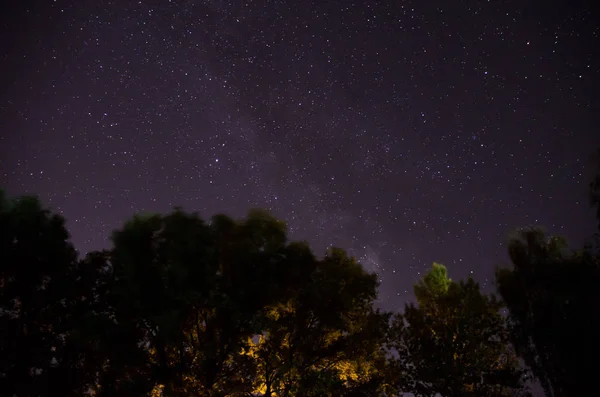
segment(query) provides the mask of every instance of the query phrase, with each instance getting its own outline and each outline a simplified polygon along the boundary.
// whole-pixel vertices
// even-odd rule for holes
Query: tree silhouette
[[[43,208],[37,198],[28,196],[10,200],[0,190],[0,396],[38,396],[61,395],[68,396],[81,395],[93,381],[93,371],[89,371],[90,357],[79,342],[78,333],[86,313],[90,307],[92,291],[86,286],[86,274],[90,270],[78,262],[76,251],[68,241],[69,235],[65,228],[63,218]]]
[[[501,314],[502,303],[494,297],[482,294],[477,283],[471,279],[457,283],[450,280],[444,266],[434,263],[432,268],[415,287],[417,304],[407,304],[403,315],[396,315],[393,327],[393,345],[397,353],[396,368],[405,375],[406,388],[417,396],[432,396],[438,393],[444,396],[511,396],[527,393],[523,386],[524,374],[511,350],[504,318]]]
[[[177,208],[172,214],[135,216],[113,234],[111,250],[90,253],[82,260],[78,260],[61,217],[42,208],[37,198],[25,197],[9,201],[2,194],[0,211],[1,229],[0,317],[2,328],[0,380],[4,396],[54,395],[81,396],[91,391],[95,396],[245,396],[263,389],[266,395],[377,395],[386,386],[386,359],[383,347],[389,316],[372,308],[377,294],[376,276],[367,272],[341,249],[333,249],[321,260],[317,260],[306,243],[287,242],[285,224],[263,211],[251,210],[246,218],[238,221],[219,214],[206,223],[196,214],[188,214]]]
[[[151,363],[153,380],[167,395],[226,395],[252,389],[247,372],[247,359],[242,353],[248,348],[251,338],[261,333],[272,306],[287,298],[311,273],[315,265],[314,259],[307,246],[287,242],[284,224],[264,211],[253,210],[243,221],[235,221],[223,215],[216,216],[207,224],[195,214],[186,214],[180,210],[166,216],[136,217],[114,234],[112,260],[116,279],[114,292],[118,298],[117,315],[135,324],[134,329],[143,329],[140,343],[146,343],[147,360]]]
[[[518,231],[509,241],[509,252],[513,267],[498,269],[496,275],[499,292],[506,303],[510,313],[512,339],[517,351],[540,381],[548,396],[594,395],[596,391],[594,359],[600,354],[600,343],[597,336],[600,325],[600,315],[594,309],[600,302],[600,262],[595,254],[587,250],[577,251],[568,250],[566,239],[546,236],[541,229],[529,228]]]
[[[257,372],[256,390],[265,396],[317,396],[371,395],[375,395],[386,385],[378,370],[386,363],[382,348],[389,315],[374,310],[372,305],[377,294],[377,281],[375,275],[366,273],[360,265],[342,250],[333,247],[324,259],[318,262],[306,283],[295,294],[271,307],[264,331],[248,349],[248,353],[253,359]]]
[[[285,224],[263,210],[252,210],[241,220],[218,214],[205,222],[198,214],[176,209],[168,214],[136,215],[113,233],[111,248],[78,258],[61,217],[44,208],[34,196],[9,200],[0,190],[0,396],[70,396],[169,397],[173,396],[226,397],[399,396],[401,391],[420,396],[527,396],[526,373],[516,358],[521,356],[550,396],[593,395],[595,390],[592,361],[600,355],[600,343],[595,335],[600,327],[600,315],[589,309],[600,302],[600,263],[598,252],[588,248],[578,251],[569,250],[565,239],[547,236],[538,229],[522,229],[509,240],[511,267],[496,270],[498,290],[503,300],[482,293],[475,280],[451,281],[444,266],[436,263],[414,287],[416,303],[406,305],[404,312],[393,314],[377,310],[377,275],[369,273],[342,249],[333,248],[318,260],[306,242],[288,242]],[[593,202],[596,187],[589,186]],[[501,314],[506,305],[508,316]]]

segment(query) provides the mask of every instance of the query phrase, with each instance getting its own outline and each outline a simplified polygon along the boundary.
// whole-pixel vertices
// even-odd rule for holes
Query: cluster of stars
[[[506,262],[503,244],[510,228],[536,223],[580,241],[586,234],[589,215],[585,200],[584,160],[598,142],[594,129],[600,120],[591,98],[598,87],[600,32],[589,9],[522,6],[504,2],[373,2],[203,1],[138,2],[125,5],[108,2],[55,1],[36,8],[20,3],[5,25],[2,65],[2,133],[0,170],[3,183],[12,194],[35,193],[67,219],[75,244],[83,252],[107,246],[109,233],[134,212],[167,211],[177,205],[209,216],[222,211],[239,218],[251,207],[265,207],[288,222],[291,238],[308,240],[319,255],[332,244],[349,250],[370,270],[379,272],[382,306],[397,308],[412,296],[412,285],[435,260],[447,264],[453,279],[471,276],[491,288],[494,266]]]

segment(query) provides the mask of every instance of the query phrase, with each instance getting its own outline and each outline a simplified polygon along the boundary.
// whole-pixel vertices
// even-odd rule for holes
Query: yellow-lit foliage
[[[295,379],[300,375],[289,360],[296,360],[295,356],[288,356],[290,345],[290,334],[294,330],[287,330],[283,327],[278,335],[257,335],[253,338],[249,338],[246,345],[240,353],[245,356],[250,357],[254,360],[257,372],[255,379],[256,383],[253,388],[253,393],[264,394],[267,390],[266,377],[270,376],[271,382],[275,365],[280,371],[282,367],[286,367],[285,379]],[[339,379],[346,383],[367,380],[371,377],[374,368],[372,364],[346,360],[341,357],[334,356],[325,358],[309,366],[315,371],[333,369],[339,374]],[[267,313],[270,320],[279,321],[287,316],[294,317],[295,308],[292,302],[286,302],[270,308]],[[345,336],[341,330],[329,330],[322,334],[319,343],[320,348],[328,348]],[[271,387],[271,395],[276,397],[281,386],[276,381]]]
[[[163,395],[164,385],[162,385],[158,384],[160,385],[155,385],[153,389],[150,394],[151,397],[163,397]]]
[[[334,368],[339,371],[339,375],[340,379],[346,382],[353,381],[353,382],[364,381],[368,380],[374,375],[375,369],[372,363],[367,361],[355,360],[343,360],[336,364]]]

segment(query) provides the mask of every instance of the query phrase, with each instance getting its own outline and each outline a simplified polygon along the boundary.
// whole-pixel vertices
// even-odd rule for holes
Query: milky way
[[[589,154],[600,145],[600,109],[595,96],[600,90],[600,19],[583,2],[451,1],[138,1],[33,1],[9,1],[2,4],[0,120],[0,182],[11,195],[33,193],[66,217],[74,244],[82,252],[109,247],[108,235],[134,212],[166,212],[176,205],[208,217],[221,211],[240,218],[251,207],[266,208],[288,222],[291,238],[308,240],[320,256],[330,244],[350,250],[368,269],[380,273],[382,305],[393,310],[412,297],[411,286],[435,260],[447,265],[452,278],[474,277],[490,289],[495,265],[506,261],[504,241],[511,228],[538,223],[579,243],[594,230],[593,213],[586,200],[586,163]]]

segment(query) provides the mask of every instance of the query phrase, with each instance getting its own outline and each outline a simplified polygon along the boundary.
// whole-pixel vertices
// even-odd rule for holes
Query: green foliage
[[[430,304],[434,304],[441,297],[448,293],[448,290],[452,283],[452,280],[448,276],[446,267],[441,264],[434,262],[430,271],[426,273],[422,280],[420,280],[418,284],[414,286],[415,295],[420,306],[426,306]]]
[[[419,396],[431,396],[439,393],[444,396],[513,396],[523,391],[524,375],[511,351],[504,319],[500,312],[502,305],[495,297],[482,294],[477,283],[471,279],[456,284],[448,278],[445,267],[436,263],[432,268],[415,287],[419,305],[407,304],[403,315],[396,315],[394,322],[392,343],[398,357],[396,364],[399,372],[404,373],[405,388]]]

